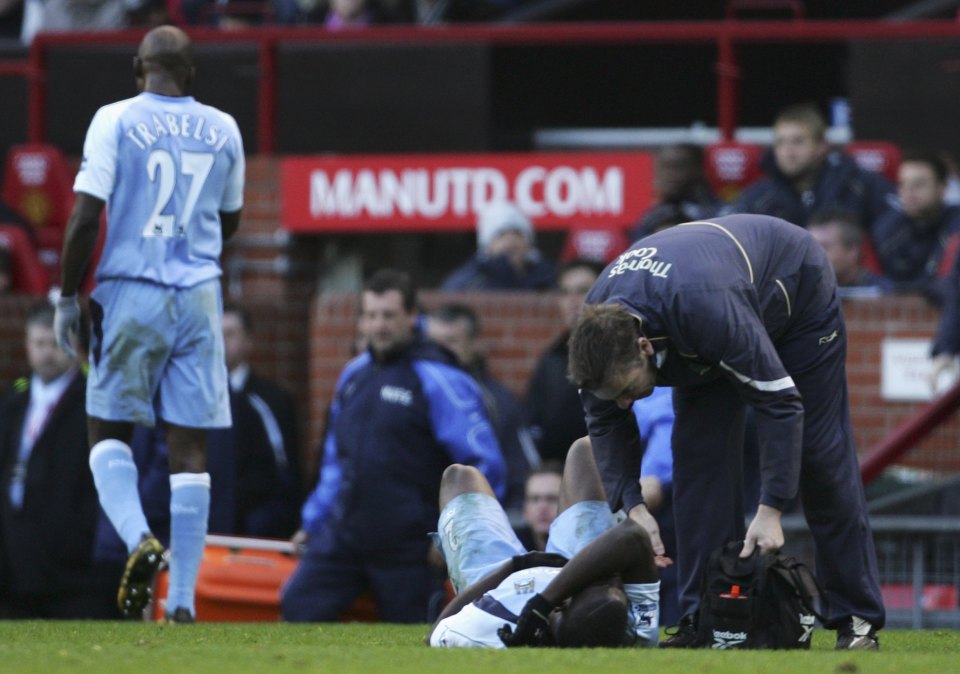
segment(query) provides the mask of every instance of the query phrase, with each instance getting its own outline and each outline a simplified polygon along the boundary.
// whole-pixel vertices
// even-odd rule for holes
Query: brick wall
[[[353,351],[357,307],[355,294],[315,293],[315,280],[310,273],[285,274],[261,267],[227,275],[227,293],[251,308],[256,324],[257,345],[253,366],[287,387],[301,403],[304,442],[301,449],[310,475],[314,475],[324,417],[339,371]],[[887,402],[880,398],[880,343],[884,337],[931,337],[938,315],[916,296],[876,299],[848,300],[845,304],[849,336],[848,368],[854,429],[858,446],[863,452],[888,435],[891,430],[920,406],[914,403]],[[451,294],[424,292],[421,299],[427,310],[446,300],[464,300],[479,312],[492,371],[520,397],[538,356],[562,328],[553,297],[542,294]],[[254,157],[248,163],[246,203],[241,235],[225,249],[225,269],[237,258],[267,263],[295,252],[278,238],[279,195],[276,160]],[[32,299],[8,296],[0,298],[0,382],[8,382],[25,371],[22,341],[22,318]],[[960,470],[960,420],[956,415],[917,447],[904,462],[910,465],[939,470]]]

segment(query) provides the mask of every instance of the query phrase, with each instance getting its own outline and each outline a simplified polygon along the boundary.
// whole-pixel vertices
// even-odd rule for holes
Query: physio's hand
[[[631,509],[629,513],[630,518],[645,529],[649,535],[657,566],[663,568],[672,564],[672,560],[664,556],[665,548],[660,536],[659,527],[656,520],[644,504],[640,504]]]
[[[554,606],[540,594],[535,594],[525,605],[519,617],[516,629],[512,630],[509,624],[505,624],[496,632],[507,648],[525,646],[533,647],[548,646],[554,642],[550,631],[549,616]]]
[[[58,345],[63,352],[72,357],[77,357],[74,341],[78,333],[81,311],[75,296],[65,297],[61,296],[57,300],[55,308],[54,330]]]
[[[302,555],[305,550],[309,536],[308,532],[303,529],[299,529],[291,538],[291,542],[294,548],[294,554],[298,556]]]
[[[928,380],[931,390],[935,393],[939,392],[940,387],[939,385],[941,376],[945,373],[955,369],[955,354],[941,353],[933,357],[928,376]]]
[[[781,524],[781,511],[769,506],[761,504],[758,508],[757,512],[747,531],[743,548],[740,554],[741,558],[751,557],[755,548],[759,547],[762,552],[773,552],[781,549],[784,543],[784,536]]]

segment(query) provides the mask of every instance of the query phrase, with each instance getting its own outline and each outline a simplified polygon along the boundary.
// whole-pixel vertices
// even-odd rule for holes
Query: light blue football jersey
[[[245,164],[242,141],[236,122],[230,115],[187,96],[170,97],[144,92],[136,97],[101,107],[92,119],[85,142],[82,164],[73,189],[107,201],[107,231],[103,252],[95,275],[98,281],[114,278],[141,279],[172,287],[190,287],[221,275],[219,259],[223,244],[219,211],[232,212],[242,208]]]

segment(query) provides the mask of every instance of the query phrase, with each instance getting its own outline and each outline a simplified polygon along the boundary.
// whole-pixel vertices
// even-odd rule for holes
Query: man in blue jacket
[[[774,146],[761,162],[767,176],[746,188],[727,212],[764,214],[774,216],[805,227],[813,214],[826,210],[842,210],[855,215],[864,226],[869,226],[891,205],[896,202],[893,186],[880,175],[860,168],[852,158],[838,151],[831,151],[825,136],[826,124],[819,110],[811,105],[795,105],[779,113],[774,123]]]
[[[826,627],[838,630],[837,648],[877,648],[876,632],[885,622],[877,566],[850,423],[845,367],[846,335],[832,271],[820,245],[802,228],[769,216],[737,215],[683,224],[643,239],[609,265],[591,290],[570,342],[570,378],[581,387],[589,434],[612,508],[621,507],[650,531],[656,554],[664,554],[655,521],[647,510],[638,480],[641,446],[631,404],[651,393],[654,384],[674,386],[674,490],[681,610],[692,617],[698,605],[700,572],[706,555],[727,541],[745,540],[743,555],[782,547],[784,539],[779,516],[799,494],[817,547],[817,568],[831,604]],[[761,493],[755,517],[744,532],[743,473],[743,429],[746,404],[754,409],[761,460]],[[692,619],[681,620],[680,631],[663,645],[689,647],[698,645]]]
[[[281,593],[282,616],[289,621],[335,621],[363,591],[371,590],[381,619],[388,622],[426,622],[431,594],[440,587],[430,562],[428,533],[434,529],[438,516],[438,494],[443,470],[453,462],[474,466],[484,474],[499,498],[505,491],[505,467],[498,443],[484,410],[480,390],[472,378],[457,365],[452,353],[422,338],[417,329],[417,294],[407,274],[383,269],[369,279],[362,294],[360,328],[369,349],[348,363],[338,381],[326,434],[320,480],[302,508],[302,527],[293,540],[305,547],[300,563]]]

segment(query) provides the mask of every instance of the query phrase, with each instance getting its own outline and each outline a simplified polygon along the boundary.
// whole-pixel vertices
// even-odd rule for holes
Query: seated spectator
[[[480,213],[477,223],[478,252],[472,259],[451,273],[443,283],[441,289],[451,291],[486,290],[537,290],[552,289],[557,285],[554,267],[534,246],[534,230],[530,220],[514,203],[500,202],[489,206]]]
[[[459,362],[473,377],[480,386],[487,415],[492,424],[506,464],[507,491],[501,502],[513,522],[520,522],[524,507],[524,486],[530,470],[539,464],[539,456],[531,438],[523,423],[521,406],[512,393],[491,375],[479,345],[480,325],[478,316],[468,305],[457,303],[448,303],[431,312],[428,319],[426,333],[429,338],[453,352]]]
[[[570,446],[577,439],[587,434],[583,410],[577,388],[567,380],[567,365],[569,332],[575,322],[586,295],[599,275],[602,267],[594,262],[583,260],[572,260],[563,265],[559,274],[559,293],[557,300],[564,329],[542,355],[528,384],[525,399],[526,419],[541,459],[563,462]]]
[[[563,467],[559,462],[550,461],[533,470],[528,476],[525,484],[523,510],[523,526],[515,527],[518,538],[527,550],[545,550],[549,529],[558,514]]]
[[[957,358],[960,354],[960,258],[954,264],[949,274],[944,280],[944,297],[943,310],[939,320],[938,327],[931,348],[932,363],[929,374],[930,389],[935,393],[940,391],[942,384],[941,378],[947,374],[957,375]]]
[[[945,278],[948,274],[956,255],[960,232],[960,206],[948,206],[944,201],[947,178],[947,166],[938,154],[924,151],[905,151],[898,172],[898,191],[901,203],[888,209],[871,227],[871,235],[876,253],[885,274],[899,289],[922,292],[931,303],[938,306],[943,303]]]
[[[229,302],[224,308],[223,317],[224,344],[231,391],[246,399],[247,405],[233,404],[233,426],[238,429],[246,425],[263,428],[263,436],[268,439],[267,447],[272,450],[273,465],[269,473],[255,477],[263,483],[270,476],[276,478],[267,490],[274,495],[269,502],[263,503],[245,524],[245,533],[256,535],[287,538],[295,532],[299,523],[299,509],[304,497],[301,478],[297,413],[294,399],[285,389],[253,370],[249,362],[255,347],[254,317],[246,308]],[[248,436],[244,431],[236,437],[245,441]],[[238,446],[238,450],[245,451],[245,442]],[[251,474],[240,479],[254,480]]]
[[[680,222],[699,220],[713,216],[720,210],[722,203],[713,193],[705,177],[703,149],[697,145],[684,143],[665,146],[658,153],[656,158],[654,184],[658,197],[657,203],[647,210],[629,232],[630,239],[635,240],[662,228],[665,220]]]
[[[0,587],[0,618],[64,619],[109,618],[120,617],[114,600],[116,579],[102,576],[94,566],[91,553],[99,508],[92,475],[88,466],[89,447],[86,430],[86,379],[77,362],[58,347],[54,331],[54,308],[46,300],[29,309],[24,328],[25,348],[29,374],[16,380],[0,406]]]
[[[862,224],[873,223],[893,201],[893,188],[881,175],[860,168],[852,158],[837,150],[831,150],[825,137],[826,123],[820,111],[813,105],[797,105],[785,109],[777,116],[774,125],[774,147],[761,161],[766,177],[747,187],[731,207],[724,209],[724,213],[755,213],[775,216],[804,227],[816,211],[839,209],[854,214]]]
[[[124,29],[133,26],[159,25],[164,20],[163,3],[157,0],[42,0],[25,0],[20,40],[25,44],[30,44],[37,33],[84,32],[95,32]]]
[[[853,216],[838,211],[814,214],[807,228],[824,249],[836,275],[838,286],[838,294],[849,296],[877,295],[892,288],[889,281],[865,268],[863,261],[864,235],[860,225]]]

